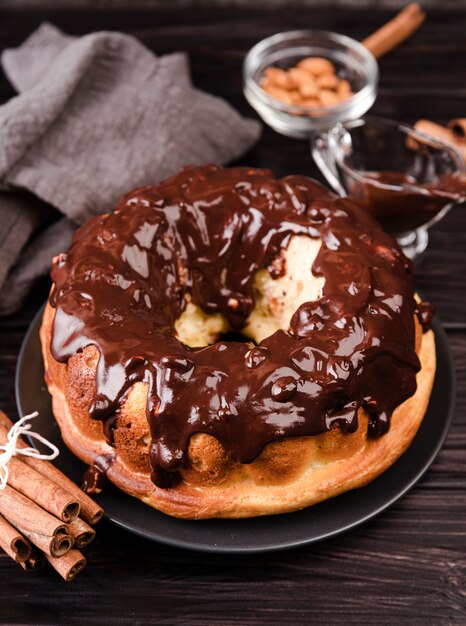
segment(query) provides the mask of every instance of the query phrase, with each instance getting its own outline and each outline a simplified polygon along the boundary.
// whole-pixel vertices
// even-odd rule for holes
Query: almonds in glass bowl
[[[273,66],[266,67],[260,83],[263,90],[271,96],[287,104],[295,104],[315,108],[326,106],[334,106],[348,99],[354,95],[349,81],[338,76],[334,65],[330,60],[320,57],[306,57],[296,65],[286,70]]]

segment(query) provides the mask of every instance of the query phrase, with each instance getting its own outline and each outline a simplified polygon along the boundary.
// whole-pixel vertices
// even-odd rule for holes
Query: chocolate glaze
[[[446,174],[441,176],[434,182],[422,183],[414,176],[394,171],[381,171],[379,172],[365,172],[365,182],[352,181],[350,192],[351,197],[359,201],[366,210],[377,219],[387,232],[394,234],[400,234],[413,230],[429,223],[447,205],[463,201],[466,195],[466,181],[453,174]]]
[[[414,349],[414,301],[410,264],[394,240],[380,229],[373,219],[347,199],[337,199],[311,179],[292,175],[277,181],[269,171],[208,166],[187,169],[157,186],[138,189],[123,197],[114,213],[95,217],[77,231],[70,250],[55,260],[52,275],[55,285],[50,301],[56,309],[51,347],[54,358],[62,362],[91,344],[101,353],[96,372],[96,392],[89,414],[110,425],[129,388],[138,380],[148,384],[147,416],[152,436],[151,453],[152,477],[157,486],[172,486],[185,459],[191,435],[206,432],[219,440],[233,459],[243,463],[252,462],[269,442],[289,437],[316,435],[337,427],[348,433],[356,431],[358,407],[365,407],[370,414],[369,435],[378,437],[387,431],[393,410],[415,392],[419,361]],[[223,341],[201,349],[188,348],[174,337],[174,323],[190,299],[208,313],[222,312],[236,331],[241,329],[253,307],[253,276],[259,268],[267,268],[274,277],[285,271],[280,254],[293,235],[305,235],[323,241],[311,271],[326,278],[323,295],[318,301],[302,304],[292,317],[289,331],[281,329],[254,347],[251,342]]]
[[[95,494],[99,494],[107,484],[107,479],[106,474],[99,469],[95,466],[91,464],[85,472],[82,479],[81,485],[81,489],[86,493],[91,495]]]

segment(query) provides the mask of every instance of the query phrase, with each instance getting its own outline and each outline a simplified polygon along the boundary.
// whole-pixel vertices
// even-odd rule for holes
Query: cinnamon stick
[[[98,523],[103,516],[103,509],[93,500],[79,488],[76,484],[63,474],[53,465],[47,461],[39,461],[31,457],[25,457],[26,463],[47,477],[51,480],[65,488],[80,504],[80,514],[89,524],[94,525]]]
[[[73,482],[61,472],[50,462],[29,457],[22,457],[22,461],[70,493],[80,506],[80,514],[89,524],[94,525],[103,517],[103,509],[86,494]],[[14,423],[0,410],[0,441],[3,442]],[[23,448],[28,447],[26,443],[18,438],[18,447]]]
[[[451,131],[447,128],[441,125],[426,119],[420,119],[415,123],[414,128],[418,131],[423,132],[444,141],[449,142],[452,136]]]
[[[391,20],[367,38],[362,41],[363,45],[377,58],[379,58],[400,44],[415,32],[421,25],[425,18],[425,14],[421,7],[418,3],[412,3],[407,6]]]
[[[68,524],[68,531],[69,535],[73,538],[74,542],[74,548],[80,549],[88,545],[94,538],[96,533],[88,524],[81,519],[77,518]]]
[[[63,556],[71,547],[74,540],[68,535],[66,525],[7,484],[4,489],[0,491],[0,512],[8,521],[14,527],[32,543],[44,552],[51,556]]]
[[[24,563],[30,558],[32,550],[31,546],[28,540],[23,537],[4,517],[0,515],[0,547],[14,560],[19,563]]]
[[[24,570],[28,572],[37,571],[41,569],[45,566],[45,559],[42,553],[36,549],[32,547],[32,552],[29,558],[25,561],[20,563]]]
[[[8,484],[44,509],[64,522],[68,523],[77,518],[80,511],[80,506],[77,500],[68,492],[18,458],[13,456],[9,462],[8,467],[9,471]],[[0,442],[2,442],[1,432],[0,434]]]
[[[68,551],[65,555],[58,558],[52,557],[46,554],[45,557],[52,567],[68,582],[74,579],[76,575],[84,569],[87,563],[86,559],[76,548]]]
[[[426,133],[439,139],[453,145],[460,153],[466,161],[466,138],[454,132],[452,128],[448,128],[433,122],[422,118],[415,123],[414,128],[419,131]],[[457,120],[452,120],[452,122],[457,122]]]
[[[466,139],[466,118],[458,118],[452,120],[448,123],[448,127],[452,132],[458,139]]]

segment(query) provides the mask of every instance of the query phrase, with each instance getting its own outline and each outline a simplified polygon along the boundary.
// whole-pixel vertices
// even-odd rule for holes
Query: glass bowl
[[[315,131],[332,127],[337,123],[358,118],[365,114],[375,101],[378,82],[378,67],[374,56],[360,43],[346,36],[326,31],[310,30],[296,30],[277,34],[262,40],[249,51],[243,65],[243,86],[245,97],[266,123],[279,133],[296,138],[310,138]],[[338,77],[349,81],[355,93],[351,98],[334,106],[326,106],[315,108],[294,104],[287,104],[271,96],[261,88],[260,83],[266,69],[271,66],[286,70],[294,66],[305,57],[323,57],[329,60],[335,65]]]
[[[337,125],[331,129],[314,136],[312,142],[312,154],[316,163],[333,189],[342,196],[350,196],[356,200],[381,223],[385,230],[394,235],[409,258],[414,259],[424,251],[428,243],[428,228],[444,217],[451,207],[466,200],[466,165],[461,156],[453,146],[402,123],[373,116],[366,116],[365,118]]]

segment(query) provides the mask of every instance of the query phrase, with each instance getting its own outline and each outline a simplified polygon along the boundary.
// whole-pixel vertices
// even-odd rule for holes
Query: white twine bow
[[[6,443],[0,446],[0,451],[4,451],[0,456],[0,490],[4,490],[7,485],[9,474],[8,464],[12,457],[17,455],[21,455],[43,460],[53,460],[58,456],[59,452],[58,448],[39,434],[31,431],[31,424],[26,424],[27,421],[38,416],[38,411],[23,417],[13,425],[8,434]],[[49,447],[52,453],[46,454],[41,454],[37,449],[30,447],[21,448],[17,446],[18,438],[25,434],[30,438],[34,439]]]

